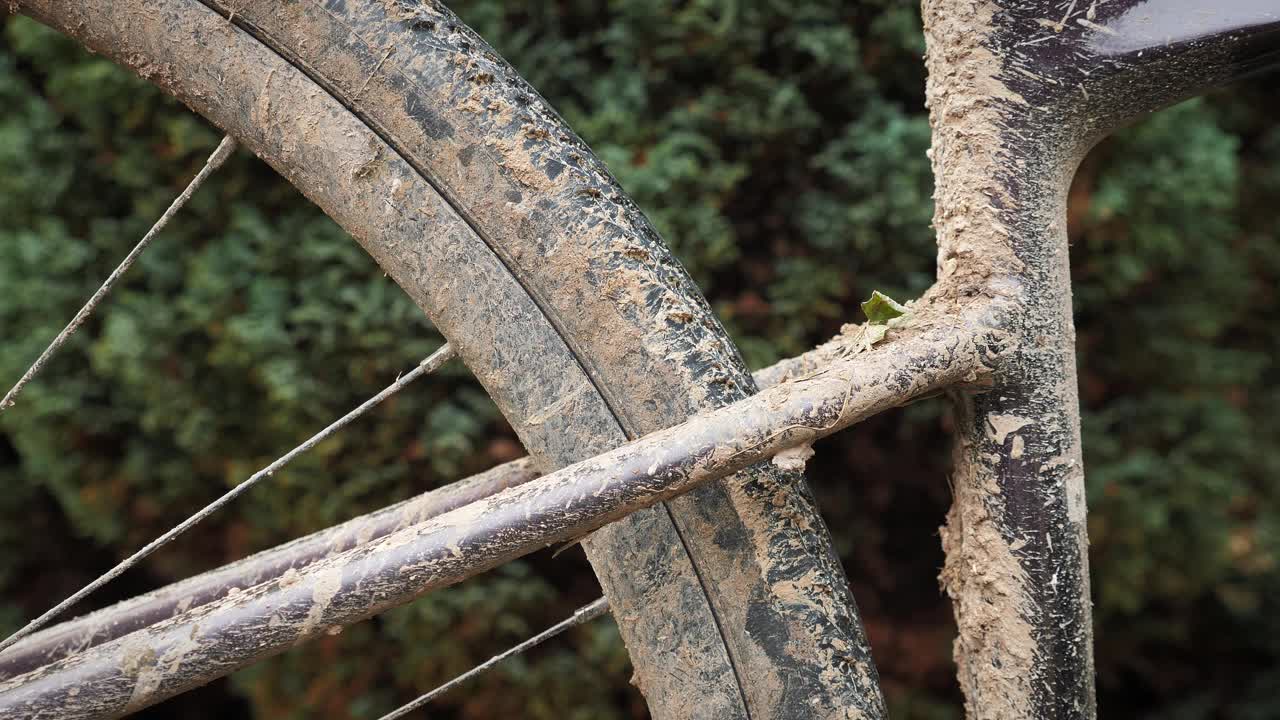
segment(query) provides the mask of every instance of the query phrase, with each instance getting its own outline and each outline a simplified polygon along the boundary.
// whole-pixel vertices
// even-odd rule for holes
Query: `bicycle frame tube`
[[[1094,711],[1085,516],[1064,206],[1071,175],[1085,151],[1107,132],[1143,113],[1280,60],[1280,12],[1265,7],[1271,0],[1243,0],[1207,13],[1191,0],[924,1],[934,168],[937,180],[938,282],[915,306],[913,322],[868,351],[845,338],[819,353],[825,363],[799,364],[804,377],[595,458],[355,547],[85,652],[0,684],[0,714],[23,718],[43,710],[61,717],[110,717],[138,709],[303,640],[482,571],[504,560],[589,531],[601,524],[902,403],[946,388],[954,391],[961,428],[954,473],[955,503],[942,534],[948,559],[941,578],[954,603],[960,634],[956,647],[961,684],[971,718],[1091,718]],[[960,391],[983,382],[989,391],[976,395]]]
[[[987,362],[1001,353],[1001,341],[984,330],[983,318],[935,318],[903,331],[896,342],[830,364],[810,376],[782,384],[684,424],[658,432],[604,454],[397,531],[133,633],[0,684],[0,718],[57,717],[65,719],[115,717],[131,713],[323,633],[345,626],[553,543],[579,538],[604,524],[750,466],[786,448],[826,436],[874,414],[940,390],[983,381],[989,375]]]
[[[542,475],[528,456],[496,467],[476,475],[226,565],[33,634],[0,654],[0,682],[120,637],[222,598],[233,590],[251,587],[304,567],[326,557],[381,538],[400,529],[524,483]],[[829,351],[819,348],[753,373],[759,388],[768,388],[786,380],[810,375],[831,360]]]
[[[1000,297],[1010,304],[999,325],[1010,334],[1009,352],[997,363],[995,388],[981,396],[957,398],[960,437],[955,453],[954,502],[941,536],[947,559],[940,578],[953,603],[958,626],[956,660],[969,718],[1091,718],[1095,715],[1084,479],[1081,455],[1065,204],[1073,172],[1089,147],[1120,124],[1193,93],[1274,63],[1280,46],[1280,12],[1271,0],[1245,0],[1206,7],[1192,0],[998,0],[984,1],[924,0],[937,211],[939,285],[932,294],[935,298]]]

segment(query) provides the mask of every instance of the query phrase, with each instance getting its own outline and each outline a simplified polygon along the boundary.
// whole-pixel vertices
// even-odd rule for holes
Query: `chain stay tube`
[[[478,474],[231,563],[33,634],[0,654],[0,682],[63,658],[115,639],[223,597],[230,591],[247,588],[278,577],[291,570],[297,570],[325,557],[383,537],[395,531],[542,476],[529,456],[494,467]],[[752,374],[759,388],[767,388],[788,380],[813,374],[848,350],[849,338],[838,335],[829,342],[799,356],[783,360]]]
[[[1002,335],[977,322],[965,325],[951,319],[905,329],[884,345],[827,366],[813,376],[778,385],[749,398],[590,459],[324,559],[111,642],[0,684],[0,718],[32,718],[48,712],[66,720],[118,717],[214,679],[322,633],[332,631],[551,544],[581,537],[605,524],[741,470],[787,448],[818,439],[882,411],[948,388],[981,385],[989,378],[989,362],[1003,353]]]

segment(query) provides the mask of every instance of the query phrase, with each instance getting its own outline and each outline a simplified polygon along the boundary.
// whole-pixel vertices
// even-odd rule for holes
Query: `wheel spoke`
[[[206,161],[205,165],[144,236],[98,288],[68,324],[49,344],[18,381],[0,400],[0,412],[14,405],[18,394],[44,367],[53,356],[82,325],[110,292],[123,274],[128,271],[152,241],[211,175],[224,164],[236,148],[237,142],[227,134]]]
[[[417,379],[434,371],[454,357],[455,353],[450,344],[445,344],[408,373],[398,378],[386,388],[250,477],[167,532],[154,540],[117,565],[52,608],[0,643],[0,651],[43,626],[49,621],[93,592],[132,567],[146,557],[266,478],[271,476],[300,454],[307,451]]]
[[[604,614],[609,608],[607,600],[602,597],[589,604],[578,609],[569,617],[557,624],[459,675],[388,714],[383,716],[378,720],[395,720],[419,708],[464,682],[485,672],[508,658],[522,653],[560,634],[569,629],[586,623]]]

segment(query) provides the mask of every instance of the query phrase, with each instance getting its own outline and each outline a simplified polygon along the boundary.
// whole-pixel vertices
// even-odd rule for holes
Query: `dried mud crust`
[[[755,390],[740,357],[687,275],[600,162],[498,55],[439,4],[395,2],[230,2],[88,0],[68,6],[53,0],[23,0],[18,6],[134,69],[238,137],[351,232],[455,344],[545,470],[566,465],[705,410],[730,403]],[[878,717],[884,713],[874,669],[849,588],[802,475],[765,464],[609,526],[583,542],[610,599],[636,666],[636,680],[658,718]]]

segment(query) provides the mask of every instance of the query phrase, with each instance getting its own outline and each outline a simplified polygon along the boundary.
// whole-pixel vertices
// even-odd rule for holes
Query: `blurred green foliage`
[[[1169,110],[1105,142],[1082,166],[1070,203],[1090,503],[1100,705],[1121,716],[1248,720],[1280,716],[1280,509],[1275,312],[1280,271],[1278,83],[1264,79]],[[832,334],[874,287],[900,299],[918,294],[932,279],[931,192],[918,15],[911,3],[711,0],[524,3],[462,0],[454,8],[507,56],[598,151],[675,247],[757,367]],[[417,311],[345,235],[260,163],[241,155],[195,198],[20,404],[0,419],[0,627],[20,623],[395,378],[441,342]],[[201,165],[219,134],[150,87],[31,22],[9,19],[0,62],[0,383],[16,377]],[[935,531],[946,509],[947,417],[925,403],[825,442],[813,467],[814,483],[862,604],[896,718],[959,718],[950,657],[951,616],[933,578],[941,562]],[[372,717],[589,600],[596,588],[579,556],[531,558],[291,653],[151,713],[155,717]],[[141,591],[471,473],[517,454],[500,416],[456,366],[396,398],[128,575],[97,602]],[[643,716],[615,628],[603,621],[493,673],[440,703],[441,717],[626,718]]]

